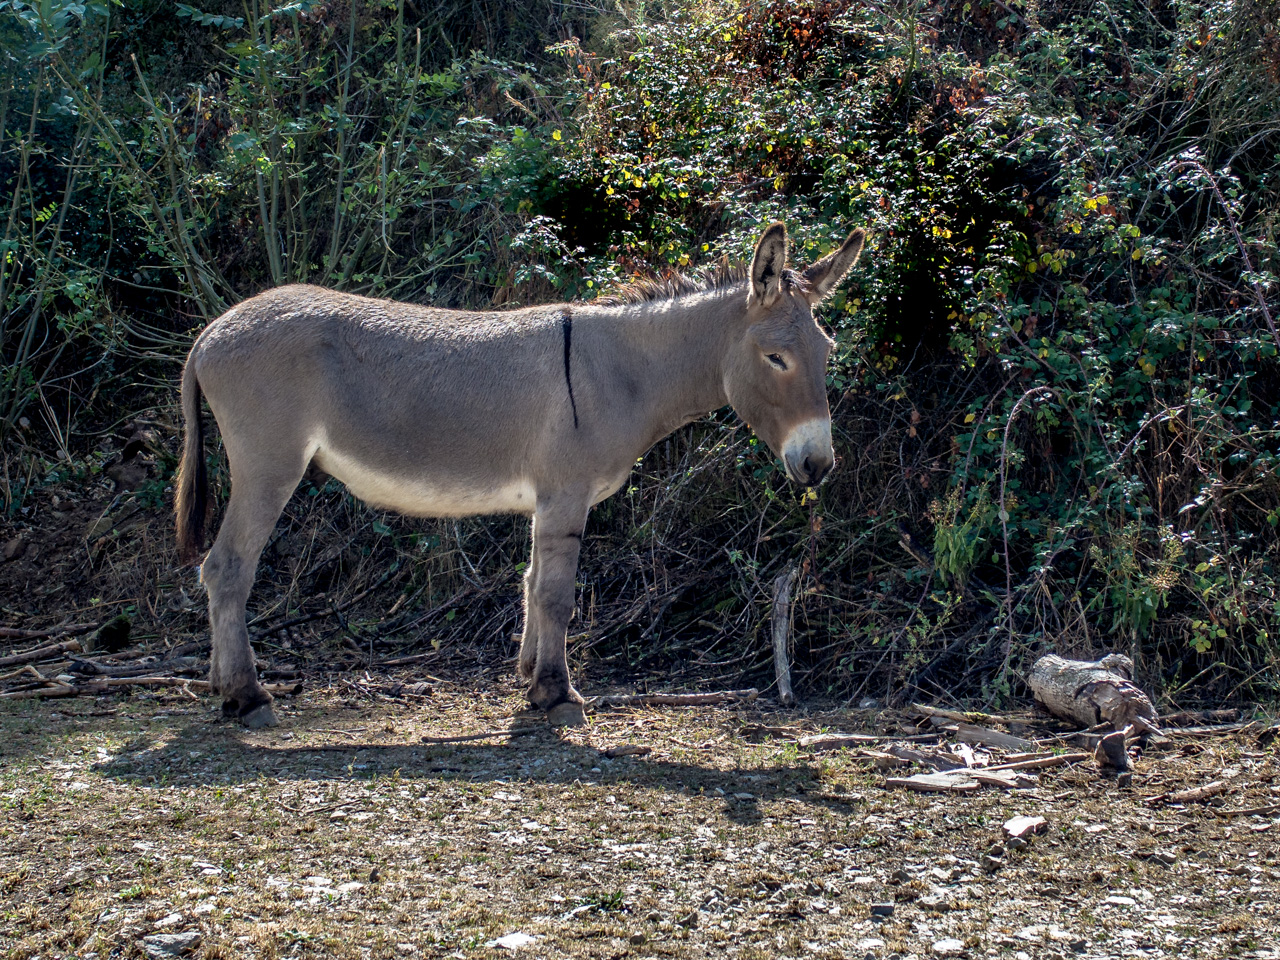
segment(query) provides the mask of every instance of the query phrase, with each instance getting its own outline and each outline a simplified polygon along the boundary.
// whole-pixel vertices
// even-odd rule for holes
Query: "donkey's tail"
[[[181,562],[186,566],[196,562],[204,545],[204,531],[210,510],[207,474],[203,446],[204,427],[201,412],[201,393],[193,359],[189,357],[184,369],[181,387],[181,402],[185,425],[185,442],[178,473],[175,506],[177,543]]]

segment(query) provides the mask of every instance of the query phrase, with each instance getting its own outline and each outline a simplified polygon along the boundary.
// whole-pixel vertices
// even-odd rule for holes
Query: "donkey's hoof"
[[[563,702],[550,708],[547,712],[548,721],[553,726],[562,727],[583,726],[587,723],[583,704],[572,702]]]
[[[270,703],[264,703],[244,714],[239,717],[240,722],[246,727],[254,730],[277,726],[279,721]]]

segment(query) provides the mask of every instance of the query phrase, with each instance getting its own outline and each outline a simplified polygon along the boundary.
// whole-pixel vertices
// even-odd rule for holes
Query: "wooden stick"
[[[1006,724],[1010,722],[1008,718],[977,712],[962,712],[933,707],[917,703],[912,703],[908,711],[927,717],[937,717],[955,722],[991,724],[995,723]]]
[[[35,630],[16,628],[0,627],[0,639],[7,639],[30,640],[85,633],[97,628],[101,624],[94,623],[90,624],[73,624],[45,629]]]
[[[11,700],[64,697],[76,695],[79,691],[75,686],[64,684],[59,684],[55,686],[51,686],[34,689],[14,691],[0,694],[0,700]]]
[[[102,694],[113,688],[134,686],[179,687],[188,691],[210,693],[212,688],[208,681],[179,677],[154,676],[150,677],[96,677],[79,684],[68,684],[58,681],[58,685],[29,690],[14,691],[0,694],[0,699],[27,699]],[[302,691],[302,682],[263,684],[263,688],[274,695],[294,695]]]
[[[772,642],[779,703],[784,707],[793,707],[796,701],[792,688],[787,646],[790,629],[791,594],[798,575],[798,567],[792,563],[789,568],[777,577],[774,584],[771,618],[772,622]]]
[[[752,701],[758,697],[759,691],[755,688],[691,694],[651,694],[620,696],[606,696],[588,699],[587,704],[596,708],[637,706],[699,706]]]
[[[982,769],[990,771],[1004,770],[1008,771],[1038,769],[1047,768],[1090,759],[1091,753],[1077,752],[1042,757],[1022,761],[993,765]]]
[[[1224,810],[1216,809],[1213,811],[1217,816],[1222,817],[1262,815],[1266,815],[1280,811],[1280,803],[1273,803],[1259,807],[1229,810]]]
[[[859,734],[821,734],[799,738],[797,742],[799,746],[814,750],[833,750],[845,747],[871,744],[912,742],[919,743],[935,743],[941,738],[939,734],[929,734],[906,736]]]
[[[73,639],[66,641],[46,645],[0,658],[0,668],[34,662],[68,652],[80,652],[82,647],[79,641]]]
[[[446,737],[433,737],[425,736],[421,738],[423,743],[435,745],[466,742],[503,737],[513,738],[536,733],[545,728],[539,727],[524,727],[498,731],[494,731],[475,734]]]
[[[1202,786],[1185,790],[1153,796],[1145,799],[1144,802],[1149,804],[1162,803],[1185,803],[1202,801],[1227,792],[1228,786],[1224,781],[1214,781]]]

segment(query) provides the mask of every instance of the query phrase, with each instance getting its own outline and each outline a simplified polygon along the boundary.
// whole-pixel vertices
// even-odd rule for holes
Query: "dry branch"
[[[587,699],[587,705],[596,709],[641,706],[700,706],[753,701],[758,697],[759,691],[755,688],[733,690],[692,694],[654,694],[607,696]]]
[[[1092,754],[1081,752],[1052,755],[1014,762],[993,765],[984,769],[990,771],[1009,771],[1041,769],[1082,761],[1090,758]]]
[[[1148,804],[1165,803],[1187,803],[1203,801],[1225,793],[1229,786],[1223,781],[1215,781],[1199,787],[1147,797],[1144,802]]]
[[[1073,661],[1051,654],[1040,658],[1033,667],[1028,682],[1037,700],[1052,714],[1089,726],[1107,723],[1116,731],[1132,726],[1140,730],[1155,730],[1158,717],[1154,707],[1145,693],[1132,682],[1133,662],[1121,655],[1111,654],[1096,662]]]
[[[82,648],[79,640],[71,640],[49,644],[0,658],[0,668],[35,662],[69,652],[80,652]]]
[[[85,633],[95,629],[101,625],[97,623],[90,624],[72,624],[51,628],[35,630],[18,628],[0,627],[0,639],[32,640]]]
[[[538,727],[525,727],[507,730],[493,731],[474,734],[445,737],[435,737],[425,736],[421,738],[423,743],[434,745],[458,743],[497,738],[514,738],[535,733],[544,728]]]
[[[182,688],[192,693],[208,693],[212,690],[210,682],[183,677],[165,676],[135,676],[131,677],[95,677],[80,683],[67,683],[61,680],[44,687],[0,693],[0,700],[31,699],[103,694],[115,689],[134,686],[173,687]],[[302,691],[302,682],[263,684],[263,688],[274,695],[294,695]]]

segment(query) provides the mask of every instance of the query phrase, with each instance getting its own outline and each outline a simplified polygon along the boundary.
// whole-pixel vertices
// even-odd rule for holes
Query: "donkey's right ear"
[[[776,221],[764,231],[757,245],[750,270],[751,282],[750,302],[759,302],[768,307],[781,293],[783,276],[787,257],[787,236],[784,224]]]

